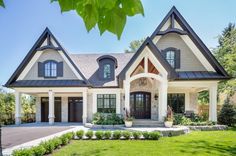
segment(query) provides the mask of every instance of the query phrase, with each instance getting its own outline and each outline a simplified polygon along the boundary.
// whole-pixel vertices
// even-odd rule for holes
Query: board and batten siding
[[[63,62],[63,77],[51,78],[49,79],[78,79],[69,66],[58,52],[54,50],[45,50],[42,54],[34,64],[30,70],[29,71],[24,78],[24,80],[43,80],[47,78],[42,77],[38,77],[38,62],[43,62],[47,60],[54,60],[58,62]]]
[[[160,38],[156,45],[161,50],[171,47],[178,49],[180,49],[180,68],[178,69],[175,70],[177,71],[206,71],[205,67],[202,64],[197,58],[191,50],[181,38],[178,34],[170,33]]]

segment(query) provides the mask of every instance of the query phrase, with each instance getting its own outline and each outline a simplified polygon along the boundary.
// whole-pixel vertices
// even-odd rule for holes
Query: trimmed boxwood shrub
[[[124,131],[123,130],[122,135],[124,138],[125,139],[127,140],[130,139],[131,135],[131,132],[129,131]]]
[[[74,133],[72,132],[67,133],[65,134],[69,141],[73,139],[74,137]]]
[[[76,137],[77,135],[78,139],[82,139],[82,138],[84,135],[84,131],[82,130],[80,130],[76,132]]]
[[[142,132],[142,134],[144,138],[145,139],[149,139],[149,132],[145,131],[146,132]]]
[[[141,132],[135,131],[133,132],[132,133],[134,139],[139,139],[141,136]]]
[[[158,140],[161,136],[160,132],[154,131],[155,132],[150,132],[149,135],[149,139],[152,140]]]
[[[121,135],[121,131],[117,130],[113,132],[113,139],[120,139]]]
[[[43,146],[46,151],[45,150],[45,154],[51,154],[55,148],[53,140],[51,140],[43,142],[39,145]]]
[[[110,139],[112,134],[111,131],[105,131],[104,134],[104,139]]]
[[[12,154],[14,156],[32,156],[33,154],[33,153],[32,149],[21,149],[17,150],[14,150]]]
[[[85,135],[88,139],[91,139],[93,136],[93,131],[90,130],[86,132]]]
[[[101,131],[96,131],[95,133],[96,139],[100,139],[99,140],[103,138],[103,133],[105,132]]]
[[[51,141],[54,143],[54,148],[56,149],[61,147],[62,143],[61,139],[59,138],[55,138]]]
[[[66,134],[65,134],[60,137],[60,138],[62,142],[62,145],[67,145],[69,142],[69,140]]]
[[[33,155],[36,156],[43,156],[45,154],[46,150],[42,145],[37,146],[33,147],[32,146]]]

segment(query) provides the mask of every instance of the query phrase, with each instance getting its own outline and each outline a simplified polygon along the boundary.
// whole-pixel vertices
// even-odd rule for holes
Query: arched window
[[[175,51],[169,50],[171,51],[167,51],[166,54],[166,59],[173,68],[175,68],[175,60],[176,56],[175,55]]]
[[[179,69],[180,67],[180,50],[173,47],[168,47],[170,48],[167,48],[163,50],[162,51],[163,56],[164,56],[167,61],[171,66],[172,67],[175,69]]]
[[[104,79],[110,79],[111,77],[111,65],[109,64],[104,64],[103,70],[104,76],[103,74]]]
[[[57,62],[53,61],[49,61],[45,63],[44,66],[44,73],[45,77],[57,77]]]

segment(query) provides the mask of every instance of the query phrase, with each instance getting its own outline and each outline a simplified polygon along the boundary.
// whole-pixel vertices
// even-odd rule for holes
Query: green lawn
[[[191,134],[174,137],[168,137],[162,138],[157,141],[140,141],[133,140],[127,141],[120,140],[94,141],[93,140],[87,141],[77,141],[79,140],[72,141],[72,143],[52,154],[58,156],[72,155],[73,156],[134,156],[148,156],[152,155],[159,156],[175,156],[190,155],[194,156],[197,155],[201,156],[205,155],[214,156],[236,155],[236,129],[233,130],[223,131],[193,132],[189,133]]]

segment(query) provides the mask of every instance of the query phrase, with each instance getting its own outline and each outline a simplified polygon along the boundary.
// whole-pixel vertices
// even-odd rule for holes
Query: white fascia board
[[[43,51],[37,51],[33,57],[28,63],[17,79],[17,82],[19,80],[23,80],[28,73],[32,67],[37,61],[41,55],[42,55]]]
[[[171,87],[180,87],[184,88],[189,87],[202,87],[206,88],[204,87],[209,87],[217,85],[219,81],[214,81],[216,80],[210,81],[210,80],[208,81],[176,81],[168,82],[170,88]]]
[[[86,87],[21,87],[17,88],[13,88],[14,90],[24,93],[46,93],[50,90],[51,90],[56,93],[56,92],[61,93],[74,93],[87,91],[89,89]]]

